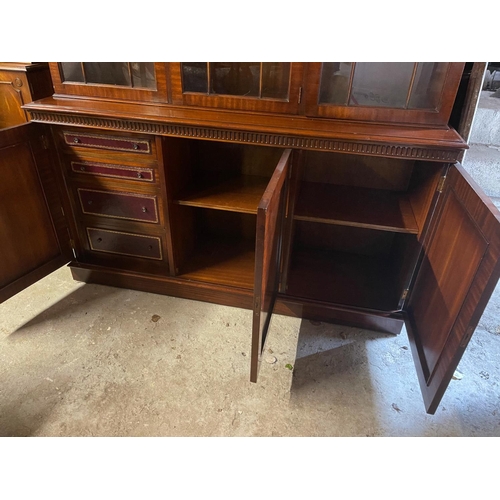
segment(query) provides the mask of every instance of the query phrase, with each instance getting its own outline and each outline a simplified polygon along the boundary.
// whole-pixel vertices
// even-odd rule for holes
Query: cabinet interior
[[[442,171],[442,166],[428,162],[327,153],[305,152],[291,195],[295,200],[292,221],[292,232],[290,253],[288,260],[286,293],[292,296],[379,311],[396,311],[400,299],[409,282],[418,253],[419,241]]]
[[[179,140],[166,138],[164,143],[167,166],[167,180],[170,197],[170,214],[176,274],[182,278],[252,289],[254,284],[256,216],[259,203],[282,154],[282,149],[275,148],[192,140]]]

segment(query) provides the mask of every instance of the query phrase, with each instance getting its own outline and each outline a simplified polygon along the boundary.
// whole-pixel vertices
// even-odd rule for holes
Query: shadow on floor
[[[374,397],[375,389],[373,385],[367,346],[371,340],[395,337],[391,335],[331,324],[303,320],[300,327],[298,345],[291,390],[290,403],[294,405],[313,405],[317,410],[324,411],[332,410],[336,407],[348,407],[354,410],[358,407],[363,407],[366,413],[370,415],[370,408],[375,413],[376,401]]]
[[[95,302],[99,303],[112,301],[114,295],[120,293],[124,294],[122,289],[92,284],[93,285],[85,285],[72,292],[68,295],[51,306],[45,309],[37,315],[19,327],[9,335],[9,338],[14,339],[27,335],[33,327],[39,326],[45,323],[52,322],[65,317],[69,317],[76,314],[85,314],[93,308],[96,309]]]

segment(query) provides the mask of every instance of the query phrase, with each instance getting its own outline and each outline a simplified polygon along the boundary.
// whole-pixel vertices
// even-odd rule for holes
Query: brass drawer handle
[[[133,149],[135,150],[139,150],[139,145],[136,143],[133,144]]]
[[[143,174],[140,172],[137,173],[137,178],[141,179],[143,178]]]
[[[78,138],[76,136],[73,140],[74,143],[79,143],[82,141]]]
[[[102,242],[102,238],[98,237],[100,238],[97,238],[96,242],[97,240],[97,243],[101,243]]]
[[[142,212],[145,213],[147,212],[147,208],[146,207],[142,207]]]

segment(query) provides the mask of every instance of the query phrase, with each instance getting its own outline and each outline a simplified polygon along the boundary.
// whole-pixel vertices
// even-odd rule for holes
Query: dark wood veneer
[[[194,96],[180,93],[180,78],[173,70],[170,82],[164,66],[157,75],[158,92],[146,93],[102,86],[55,85],[58,95],[25,106],[35,121],[46,123],[0,133],[0,156],[10,165],[19,160],[21,169],[6,168],[5,209],[0,211],[0,223],[12,237],[2,248],[13,274],[0,281],[0,299],[4,299],[69,259],[70,243],[74,253],[72,268],[75,279],[253,309],[251,380],[257,380],[259,362],[273,312],[398,333],[405,319],[427,411],[434,412],[500,274],[500,214],[455,162],[468,145],[445,121],[454,97],[457,72],[446,85],[437,113],[374,109],[355,113],[361,120],[304,116],[311,102],[310,74],[292,70],[291,90],[303,85],[303,103],[232,96]],[[34,222],[39,248],[15,251],[26,228]],[[7,201],[18,188],[25,208]],[[451,74],[460,66],[451,63]],[[168,86],[172,102],[165,97]]]

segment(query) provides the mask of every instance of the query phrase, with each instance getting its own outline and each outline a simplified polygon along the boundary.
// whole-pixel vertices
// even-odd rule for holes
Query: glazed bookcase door
[[[263,196],[258,207],[257,217],[254,290],[251,367],[251,382],[257,382],[259,359],[263,350],[279,286],[279,275],[281,267],[283,226],[285,213],[286,194],[291,156],[291,150],[287,149],[283,154]]]
[[[2,180],[0,184],[0,302],[4,301],[28,286],[49,274],[69,261],[71,252],[66,221],[62,212],[56,181],[54,176],[52,152],[48,148],[48,140],[41,125],[30,123],[16,127],[10,128],[0,131],[0,173]]]
[[[450,167],[444,189],[440,197],[423,243],[422,259],[406,307],[406,323],[424,402],[428,413],[435,412],[500,276],[500,213],[463,169],[459,165]]]
[[[165,63],[137,62],[52,62],[50,68],[55,94],[107,99],[112,100],[124,100],[150,102],[168,102]]]
[[[283,62],[269,63],[230,62],[214,63],[201,62],[199,63],[169,63],[172,91],[172,103],[180,105],[221,108],[238,110],[296,114],[298,112],[303,63],[290,63]]]
[[[445,126],[449,119],[464,67],[464,63],[394,62],[385,63],[381,62],[356,63],[350,62],[328,62],[326,63],[309,63],[306,75],[305,96],[305,113],[309,116],[354,120],[415,124],[435,126],[440,125]]]

